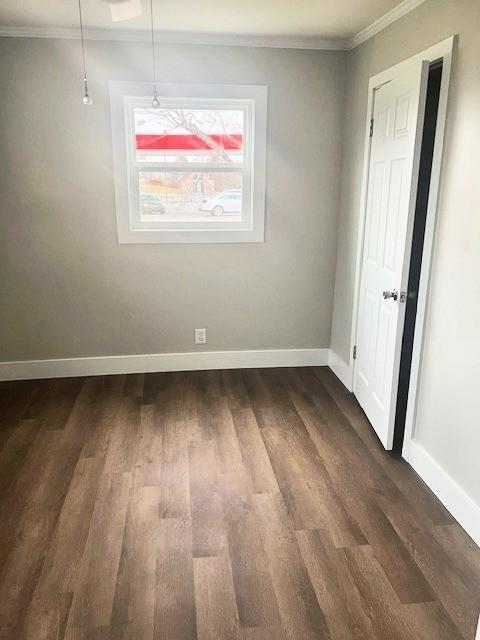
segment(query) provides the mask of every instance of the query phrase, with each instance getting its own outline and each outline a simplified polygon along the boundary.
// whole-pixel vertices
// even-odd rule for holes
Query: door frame
[[[349,363],[349,391],[353,390],[355,363],[353,352],[357,340],[361,271],[363,256],[367,203],[371,140],[370,133],[370,125],[373,114],[375,89],[394,78],[398,70],[404,65],[416,60],[423,60],[432,63],[442,58],[443,65],[431,175],[421,270],[410,377],[402,455],[408,460],[410,442],[414,437],[418,390],[420,381],[426,318],[427,314],[432,260],[440,185],[448,101],[453,53],[457,36],[452,36],[372,77],[369,81],[367,111],[365,130],[364,152],[356,258]],[[420,135],[417,145],[421,146],[422,140]],[[419,154],[420,148],[414,151]]]

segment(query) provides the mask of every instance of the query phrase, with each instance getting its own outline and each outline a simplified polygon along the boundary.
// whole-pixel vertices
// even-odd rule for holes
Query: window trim
[[[244,154],[242,163],[211,163],[211,171],[242,171],[243,207],[247,217],[239,222],[228,221],[224,222],[160,222],[154,229],[151,222],[146,229],[135,214],[138,209],[138,184],[133,177],[153,164],[158,172],[158,163],[137,162],[133,141],[134,137],[133,106],[151,106],[151,84],[145,83],[110,81],[113,162],[118,239],[120,243],[219,243],[264,242],[266,141],[267,87],[259,85],[238,85],[186,84],[158,83],[159,100],[176,102],[198,100],[208,105],[209,100],[216,107],[222,101],[226,108],[242,108],[246,114],[244,134]],[[208,171],[208,163],[173,163],[162,163],[162,171]],[[249,131],[250,122],[253,128]]]

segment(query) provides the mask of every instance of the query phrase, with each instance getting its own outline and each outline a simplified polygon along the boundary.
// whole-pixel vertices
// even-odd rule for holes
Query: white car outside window
[[[241,191],[226,191],[215,196],[204,200],[200,208],[201,211],[210,213],[215,216],[221,216],[227,214],[237,214],[241,212],[242,208],[242,196]]]

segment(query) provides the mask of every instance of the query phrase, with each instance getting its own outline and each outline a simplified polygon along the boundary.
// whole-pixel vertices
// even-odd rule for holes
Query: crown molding
[[[399,19],[406,15],[423,3],[426,0],[403,0],[402,2],[361,31],[348,40],[347,47],[350,51],[363,43],[389,26]]]
[[[160,32],[156,31],[156,41],[160,43],[173,44],[219,45],[232,46],[284,48],[320,50],[345,50],[349,47],[346,40],[327,39],[308,36],[236,34],[174,32]],[[79,39],[79,30],[76,28],[24,27],[0,26],[0,36],[9,37],[72,39]],[[150,32],[139,30],[86,29],[84,33],[86,39],[129,42],[150,42]]]
[[[310,36],[242,34],[202,33],[180,32],[156,32],[156,39],[159,43],[170,44],[214,45],[319,50],[330,50],[334,51],[351,50],[363,43],[384,29],[422,4],[426,0],[403,0],[400,4],[367,27],[349,39],[328,39]],[[79,28],[32,27],[28,26],[23,27],[5,26],[0,25],[0,36],[9,37],[40,38],[79,39]],[[99,40],[129,42],[150,42],[149,32],[144,30],[104,29],[86,29],[84,33],[86,38],[90,40]]]

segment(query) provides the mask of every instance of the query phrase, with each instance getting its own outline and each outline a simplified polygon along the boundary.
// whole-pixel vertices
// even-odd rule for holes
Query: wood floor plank
[[[242,370],[234,369],[231,369],[222,371],[222,377],[223,387],[225,391],[225,395],[228,399],[231,410],[251,409],[251,404],[249,395],[245,383]]]
[[[51,542],[27,613],[22,637],[31,640],[55,640],[61,636],[67,621],[73,593],[75,591],[97,493],[98,485],[103,468],[103,460],[96,458],[79,460]]]
[[[14,480],[27,454],[29,448],[35,439],[39,429],[39,419],[27,418],[21,419],[13,430],[0,451],[0,495],[4,494]]]
[[[221,496],[218,483],[217,460],[214,441],[208,441],[189,446],[189,453],[190,502],[191,506],[193,558],[217,556],[227,547],[226,534]]]
[[[238,640],[238,616],[234,594],[231,570],[228,554],[224,553],[220,556],[195,558],[194,565],[195,594],[197,617],[197,640]]]
[[[155,623],[156,575],[156,565],[160,524],[158,505],[159,501],[159,486],[136,488],[132,490],[128,506],[122,548],[116,582],[116,586],[110,626],[112,636],[122,640],[135,640],[140,637],[144,640],[153,640]]]
[[[211,433],[216,443],[216,448],[218,469],[220,473],[227,473],[235,470],[240,471],[243,469],[243,461],[232,417],[227,399],[224,397],[216,397],[210,399],[208,406]]]
[[[410,604],[402,606],[402,614],[408,621],[412,637],[427,640],[462,640],[463,636],[453,623],[450,617],[446,613],[442,605],[438,602],[433,602],[429,603]]]
[[[245,471],[220,475],[220,481],[228,540],[228,549],[232,570],[235,595],[240,626],[244,628],[252,628],[263,629],[264,636],[281,640],[284,636],[281,626],[277,602],[269,569],[268,558],[264,550],[259,521],[252,499],[250,479]]]
[[[5,637],[18,638],[25,614],[29,609],[35,586],[42,569],[44,552],[52,535],[56,520],[56,514],[42,505],[30,504],[23,509],[14,531],[13,540],[9,542],[6,558],[0,574],[0,624],[4,629]]]
[[[174,379],[174,374],[170,372],[163,372],[159,373],[152,373],[145,376],[143,388],[143,404],[161,404],[165,395]]]
[[[6,382],[0,382],[0,449],[2,448],[21,419],[26,419],[34,417],[28,414],[29,408],[38,396],[41,395],[46,385],[47,381],[8,381]]]
[[[91,520],[89,533],[70,612],[68,626],[83,629],[89,632],[110,625],[118,570],[123,540],[127,508],[130,497],[132,481],[131,474],[127,473],[111,473],[102,475],[94,510]]]
[[[240,408],[230,407],[232,412],[233,422],[241,452],[244,465],[249,474],[252,487],[254,493],[277,493],[279,490],[278,483],[275,477],[268,454],[257,423],[254,412],[251,408]]]
[[[137,449],[140,439],[139,435],[140,427],[140,403],[129,397],[123,397],[120,401],[120,407],[115,422],[112,426],[108,444],[108,448],[105,455],[105,474],[131,473],[138,454]]]
[[[156,580],[154,636],[155,640],[197,640],[197,630],[192,545],[191,521],[187,519],[183,520],[168,518],[161,520],[158,532],[158,551],[156,569]]]
[[[434,537],[448,556],[452,567],[459,574],[472,593],[479,593],[479,610],[480,608],[480,555],[478,552],[478,547],[457,522],[447,525],[437,525],[433,527],[432,532]]]
[[[77,397],[74,401],[68,393],[68,412],[64,408],[64,398],[59,399],[65,422],[62,429],[41,429],[24,462],[22,469],[5,500],[2,521],[8,530],[4,540],[10,540],[12,546],[11,551],[6,544],[2,550],[3,578],[0,582],[0,595],[4,586],[8,588],[0,606],[0,617],[14,627],[20,624],[19,612],[24,601],[32,598],[36,583],[41,573],[47,548],[53,534],[81,449],[81,432],[77,426],[89,413],[95,388],[88,380],[80,384],[76,381]],[[49,400],[47,415],[58,415]]]
[[[41,395],[49,381],[45,380],[26,380],[22,381],[0,381],[0,432],[8,434],[10,430],[15,427],[19,420],[34,417],[28,415],[29,408],[40,394]],[[0,441],[0,447],[4,442],[3,437]]]
[[[90,426],[86,431],[82,430],[84,437],[81,457],[98,457],[105,458],[111,439],[115,433],[115,429],[119,412],[123,409],[123,405],[120,399],[122,395],[125,380],[125,376],[120,375],[116,376],[104,376],[97,379],[100,386],[99,396],[101,400],[98,404],[96,414]]]
[[[343,550],[348,568],[363,599],[364,607],[370,618],[375,638],[379,640],[404,640],[416,637],[406,617],[402,615],[402,606],[399,602],[394,591],[370,547],[363,546]]]
[[[278,423],[274,405],[274,401],[263,379],[259,370],[243,370],[244,383],[247,390],[254,413],[260,429],[270,426],[274,426]]]
[[[184,519],[190,518],[190,497],[189,474],[188,444],[180,425],[169,417],[164,419],[164,433],[160,472],[160,485],[162,489],[162,495],[160,507],[163,518]]]
[[[35,494],[38,489],[38,484],[42,481],[43,475],[50,461],[58,455],[59,446],[58,442],[60,435],[55,431],[50,432],[40,431],[36,436],[29,449],[21,467],[9,484],[8,490],[2,496],[2,500],[0,504],[1,534],[2,543],[0,547],[0,572],[10,554],[18,552],[22,554],[20,543],[26,539],[23,533],[24,527],[29,530],[33,503],[31,496]],[[45,514],[54,528],[56,514],[50,510],[45,510]],[[41,504],[38,511],[42,513],[43,506]]]
[[[162,457],[164,429],[160,413],[155,405],[143,405],[140,409],[140,422],[137,434],[136,451],[136,458],[134,468],[134,487],[151,486],[160,486],[161,482],[161,465]]]
[[[69,411],[62,429],[54,430],[56,446],[47,462],[43,467],[34,492],[30,496],[31,501],[49,506],[59,512],[63,503],[75,468],[82,450],[85,437],[94,426],[96,420],[98,408],[98,395],[102,389],[97,379],[90,378],[85,380],[83,385],[79,388],[77,396]]]
[[[361,597],[351,576],[346,568],[342,551],[336,548],[328,539],[326,532],[310,530],[308,531],[297,531],[296,534],[304,561],[315,591],[318,602],[324,613],[329,630],[333,640],[341,640],[349,638],[353,640],[366,640],[374,636],[371,620],[364,608]]]
[[[125,381],[123,389],[123,395],[129,397],[134,400],[138,400],[143,401],[145,378],[145,374],[142,373],[138,374],[132,374],[125,376]]]
[[[67,378],[63,379],[52,380],[50,392],[45,398],[46,402],[46,406],[42,406],[40,414],[43,422],[43,428],[50,430],[64,429],[68,422],[68,418],[79,395],[83,387],[92,386],[93,380],[84,380],[77,378]],[[29,414],[34,415],[39,409],[33,403],[30,407]]]
[[[263,542],[269,561],[269,565],[280,614],[286,638],[323,639],[330,640],[331,637],[322,612],[318,603],[295,538],[281,495],[257,494],[253,498],[263,538]]]

